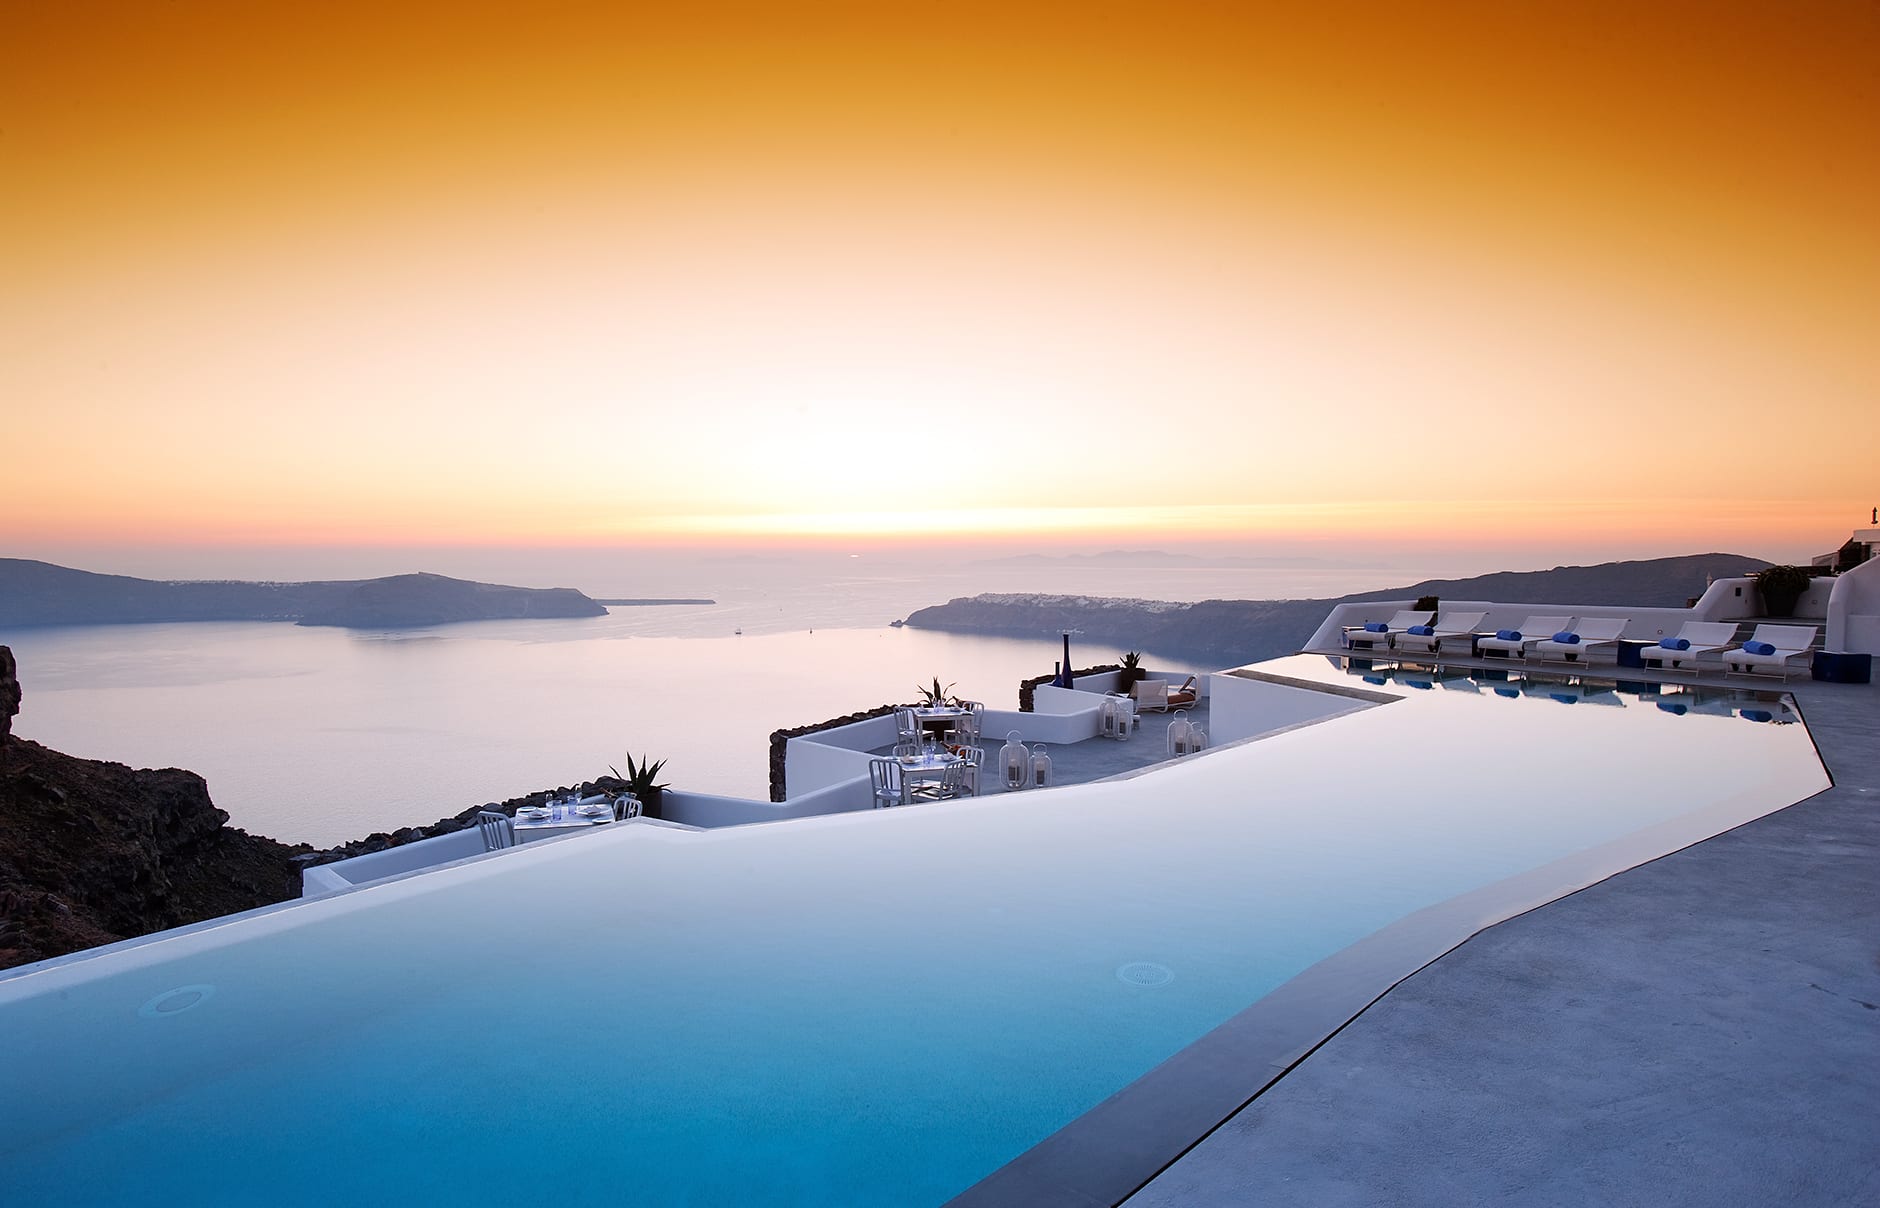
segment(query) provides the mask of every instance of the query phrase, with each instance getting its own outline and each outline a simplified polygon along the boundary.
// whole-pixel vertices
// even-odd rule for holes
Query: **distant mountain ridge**
[[[1405,587],[1325,599],[1241,601],[1210,600],[1192,604],[1068,596],[995,594],[961,598],[913,612],[904,623],[911,627],[969,633],[1046,638],[1066,629],[1081,631],[1080,641],[1230,664],[1296,653],[1336,603],[1421,597],[1608,606],[1676,607],[1701,594],[1710,579],[1742,575],[1769,565],[1765,560],[1737,554],[1711,553],[1659,559],[1619,562],[1528,572],[1500,572],[1461,580],[1429,580]]]
[[[399,628],[475,620],[605,616],[605,607],[573,588],[533,589],[460,580],[425,572],[365,580],[292,583],[229,581],[159,581],[81,571],[35,560],[0,558],[0,626],[80,625],[227,620],[291,621],[302,625],[356,628]]]

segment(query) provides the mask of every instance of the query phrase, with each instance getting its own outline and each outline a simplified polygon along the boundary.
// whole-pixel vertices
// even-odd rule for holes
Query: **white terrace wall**
[[[1825,649],[1834,652],[1880,654],[1880,558],[1868,561],[1835,579],[1826,613],[1827,625]]]
[[[791,795],[785,802],[779,803],[667,789],[662,797],[661,814],[664,820],[706,829],[867,809],[873,808],[872,789],[864,762],[861,776],[834,783],[812,792]]]
[[[312,897],[347,889],[362,883],[431,867],[480,854],[484,851],[480,830],[473,826],[464,830],[439,835],[330,864],[309,867],[303,870],[303,897]]]
[[[1296,725],[1370,707],[1369,703],[1342,695],[1223,674],[1209,675],[1210,699],[1208,729],[1211,742],[1215,747]]]

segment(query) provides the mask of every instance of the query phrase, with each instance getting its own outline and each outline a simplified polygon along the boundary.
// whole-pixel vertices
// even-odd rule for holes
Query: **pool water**
[[[1401,700],[1119,781],[702,833],[635,825],[520,849],[434,873],[28,970],[0,982],[0,1022],[11,1052],[0,1072],[0,1182],[9,1204],[283,1204],[407,1200],[459,1203],[941,1204],[1322,959],[1420,909],[1622,837],[1698,818],[1673,846],[1764,814],[1828,785],[1793,703],[1775,694],[1640,693],[1575,681],[1407,678],[1301,655],[1262,668],[1401,696]]]

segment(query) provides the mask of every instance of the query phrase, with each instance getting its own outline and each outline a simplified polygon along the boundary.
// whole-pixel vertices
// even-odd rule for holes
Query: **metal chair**
[[[906,788],[901,766],[897,760],[890,758],[872,758],[869,764],[874,807],[878,809],[903,805],[907,803]]]
[[[962,795],[965,765],[964,759],[947,764],[942,770],[939,780],[924,780],[914,785],[909,792],[910,799],[933,801],[953,799]]]
[[[616,821],[623,821],[630,818],[640,817],[642,812],[642,803],[633,793],[622,793],[614,799],[614,812]]]
[[[967,746],[959,751],[959,761],[961,761],[961,774],[959,774],[959,786],[966,797],[979,797],[979,761],[985,758],[985,752],[974,746]]]
[[[518,846],[513,826],[513,819],[503,813],[485,810],[478,813],[477,823],[486,852]]]
[[[897,709],[894,714],[897,733],[897,742],[919,744],[922,739],[922,731],[913,709],[910,707]]]

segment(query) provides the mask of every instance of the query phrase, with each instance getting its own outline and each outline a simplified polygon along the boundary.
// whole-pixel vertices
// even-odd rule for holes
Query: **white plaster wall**
[[[1025,743],[1071,743],[1096,736],[1100,729],[1101,697],[1092,693],[1041,686],[1036,691],[1033,712],[1025,713],[1014,710],[987,710],[981,721],[981,745],[992,749],[1004,743],[1010,731],[1017,731]],[[1047,693],[1052,694],[1041,703],[1039,699]]]
[[[1837,652],[1880,654],[1880,559],[1871,559],[1834,580],[1826,613],[1827,625],[1825,649]]]
[[[435,866],[482,853],[484,849],[480,831],[473,826],[464,830],[429,838],[381,851],[303,870],[303,897],[319,896],[373,880]]]
[[[1208,727],[1210,742],[1215,746],[1252,737],[1288,726],[1314,721],[1364,707],[1365,703],[1345,696],[1226,675],[1209,676],[1212,687]]]
[[[897,739],[893,715],[885,715],[788,739],[785,748],[785,780],[787,792],[791,798],[808,795],[867,774],[868,750],[890,745]]]
[[[702,828],[732,826],[872,808],[873,798],[864,758],[862,775],[808,793],[793,795],[785,802],[779,803],[698,793],[680,792],[668,789],[661,799],[661,814],[665,820]]]

